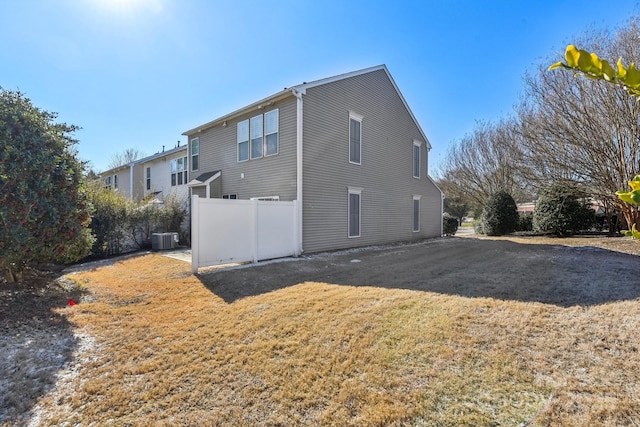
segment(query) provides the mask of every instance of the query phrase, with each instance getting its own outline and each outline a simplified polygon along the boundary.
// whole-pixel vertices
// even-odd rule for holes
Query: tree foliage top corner
[[[595,53],[591,53],[583,49],[580,49],[573,45],[568,45],[565,51],[565,62],[560,61],[553,64],[549,67],[549,71],[559,68],[563,68],[571,70],[590,78],[603,80],[614,83],[623,87],[633,96],[640,97],[640,70],[636,69],[635,63],[631,63],[627,68],[623,63],[622,58],[618,59],[616,69],[612,67],[609,61],[602,59]]]

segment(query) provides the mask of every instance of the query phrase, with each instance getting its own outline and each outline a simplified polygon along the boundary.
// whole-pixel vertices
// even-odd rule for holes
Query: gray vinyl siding
[[[441,194],[426,174],[428,157],[426,142],[383,69],[373,72],[309,88],[304,96],[303,151],[303,246],[305,252],[310,252],[418,239],[441,235]],[[348,187],[361,188],[361,236],[353,239],[348,236]],[[349,112],[363,116],[361,130],[361,166],[349,163]],[[419,179],[413,177],[413,140],[421,141],[421,175]],[[413,232],[413,198],[416,194],[420,196],[420,232]]]
[[[203,186],[192,187],[191,190],[191,196],[197,196],[203,198],[207,197],[206,196],[206,186],[203,185]]]
[[[226,126],[218,125],[197,134],[189,135],[189,142],[195,137],[199,137],[199,170],[189,172],[192,179],[203,173],[220,170],[221,194],[237,194],[239,199],[248,199],[254,197],[279,196],[281,201],[295,200],[296,193],[296,98],[291,96],[262,109],[256,109],[244,115],[228,121]],[[278,108],[279,123],[278,128],[279,150],[278,154],[241,162],[237,162],[237,123],[257,115],[266,113]]]

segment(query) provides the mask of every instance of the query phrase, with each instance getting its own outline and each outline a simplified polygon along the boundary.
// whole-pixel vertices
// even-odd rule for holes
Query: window
[[[418,178],[420,178],[420,163],[421,145],[419,141],[414,141],[413,144],[413,177]]]
[[[146,169],[146,190],[151,190],[151,169],[152,168],[148,167]]]
[[[245,120],[237,123],[237,132],[238,154],[238,162],[244,161],[248,160],[249,156],[249,120]]]
[[[348,237],[360,237],[361,211],[361,195],[362,189],[358,188],[352,188],[350,187],[348,191]]]
[[[221,197],[224,199],[238,199],[237,194],[233,193],[231,194],[225,194]]]
[[[191,160],[192,166],[191,170],[193,171],[199,169],[199,138],[195,138],[191,140]]]
[[[181,157],[183,158],[174,159],[170,161],[171,179],[171,186],[187,184],[188,180],[188,176],[187,167],[188,164],[187,157]]]
[[[420,200],[421,196],[413,196],[413,232],[419,232],[420,230]]]
[[[114,185],[114,189],[118,189],[118,175],[114,175],[113,179]]]
[[[279,120],[279,110],[276,109],[263,114],[258,115],[246,120],[240,121],[237,126],[238,162],[279,154],[279,138],[278,134]]]
[[[250,118],[250,126],[251,148],[251,159],[261,158],[263,155],[263,116],[261,115]]]
[[[113,177],[109,176],[104,179],[105,188],[111,188],[111,182],[112,178]]]
[[[265,156],[273,155],[278,154],[279,147],[278,140],[278,128],[279,114],[277,109],[264,114],[264,118],[265,136]]]
[[[355,164],[361,164],[361,123],[363,117],[352,112],[349,112],[349,162]]]

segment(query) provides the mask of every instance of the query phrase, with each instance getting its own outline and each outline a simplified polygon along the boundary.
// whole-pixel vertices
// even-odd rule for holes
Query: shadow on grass
[[[199,275],[200,281],[214,293],[230,303],[241,298],[259,295],[309,281],[354,286],[372,286],[393,289],[406,289],[469,297],[481,297],[558,305],[563,307],[596,305],[611,302],[640,298],[640,257],[593,247],[572,247],[557,245],[537,245],[468,238],[441,238],[408,245],[363,249],[313,255],[299,260],[258,265],[239,269],[206,272]]]
[[[0,353],[2,357],[0,361],[0,425],[9,425],[22,424],[28,421],[29,412],[38,400],[42,396],[55,384],[58,372],[69,362],[78,344],[71,325],[63,315],[54,312],[55,309],[67,306],[69,298],[79,301],[82,294],[81,290],[65,290],[54,282],[52,277],[33,277],[28,275],[22,284],[0,283]]]

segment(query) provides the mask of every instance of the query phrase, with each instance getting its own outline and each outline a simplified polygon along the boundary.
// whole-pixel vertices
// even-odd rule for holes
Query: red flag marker
[[[68,299],[68,304],[71,306],[75,306],[76,304],[76,303],[73,299],[69,298],[71,299]]]

